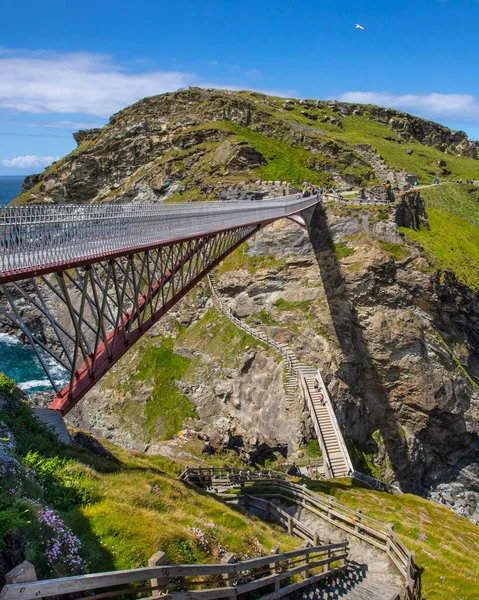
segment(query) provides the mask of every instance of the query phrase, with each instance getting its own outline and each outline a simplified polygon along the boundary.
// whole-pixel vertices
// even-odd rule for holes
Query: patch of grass
[[[256,274],[259,269],[272,270],[278,270],[284,268],[287,262],[282,258],[279,259],[271,255],[267,255],[253,256],[248,254],[249,246],[247,242],[246,242],[230,254],[226,258],[221,264],[218,269],[219,274],[230,271],[235,271],[241,269],[247,269],[252,275]]]
[[[146,419],[145,428],[151,439],[171,439],[182,427],[183,422],[188,419],[197,416],[194,407],[187,397],[181,394],[176,387],[176,380],[180,380],[192,366],[192,360],[179,355],[174,352],[172,339],[166,337],[159,346],[148,340],[142,354],[135,373],[125,382],[121,384],[122,391],[127,393],[137,388],[136,382],[146,383],[152,386],[151,392],[146,402],[144,412]],[[136,410],[137,399],[133,399],[128,405],[127,411]]]
[[[369,115],[366,106],[363,116],[341,116],[342,129],[326,122],[312,121],[299,114],[301,110],[298,105],[298,110],[287,114],[282,113],[281,118],[289,120],[294,120],[310,127],[316,128],[325,134],[352,145],[359,144],[370,144],[386,162],[390,166],[399,171],[403,170],[416,174],[421,184],[430,184],[437,175],[443,180],[473,179],[477,177],[477,160],[470,158],[447,154],[431,146],[426,146],[414,140],[400,144],[401,138],[385,124],[379,123]],[[448,169],[452,173],[445,177],[439,174],[440,170],[437,165],[439,160],[446,160]],[[408,154],[407,150],[413,150],[412,154]]]
[[[401,261],[407,258],[409,254],[407,250],[403,245],[398,243],[388,242],[379,239],[379,247],[397,260]]]
[[[270,313],[264,309],[261,310],[252,314],[249,320],[250,321],[255,322],[253,321],[258,320],[262,323],[266,325],[271,326],[275,324],[275,322]]]
[[[8,397],[12,398],[15,392],[15,385],[14,381],[2,373],[0,373],[0,393],[5,393]]]
[[[258,176],[265,180],[298,182],[309,181],[314,184],[330,185],[333,181],[332,177],[328,171],[321,172],[314,170],[308,166],[308,160],[321,157],[299,147],[293,146],[277,139],[263,135],[246,128],[242,128],[232,122],[224,122],[223,127],[236,134],[239,140],[246,141],[266,159],[267,164],[255,170]],[[323,157],[325,161],[329,161],[328,157]]]
[[[322,452],[318,440],[314,439],[308,441],[301,449],[304,453],[306,457],[311,458],[318,458],[322,456]]]
[[[300,310],[307,311],[313,302],[313,300],[293,301],[287,301],[282,298],[278,298],[273,305],[280,310],[288,311],[289,310]]]
[[[372,491],[351,480],[337,480],[328,482],[307,482],[308,487],[321,494],[332,495],[340,502],[354,509],[360,508],[364,514],[385,523],[392,522],[396,532],[408,548],[416,552],[416,561],[422,570],[422,597],[437,600],[449,600],[454,597],[464,600],[475,600],[477,596],[477,583],[479,576],[479,565],[477,558],[479,543],[479,528],[466,518],[457,515],[441,505],[410,494],[394,495]]]
[[[339,242],[335,243],[334,242],[332,243],[334,251],[338,259],[346,258],[347,257],[353,254],[354,254],[355,250],[354,248],[350,248],[347,244],[343,242]]]
[[[180,202],[198,202],[211,201],[215,200],[215,193],[206,194],[198,187],[194,187],[189,189],[182,193],[177,192],[167,198],[165,202],[169,203]]]
[[[452,271],[460,282],[475,290],[479,290],[479,226],[479,205],[475,203],[474,197],[469,195],[465,185],[463,193],[459,186],[437,186],[428,189],[426,195],[427,213],[430,226],[430,230],[423,228],[419,231],[402,228],[401,232],[405,234],[408,239],[419,243],[429,257],[436,268],[442,271]],[[449,198],[448,190],[454,190]],[[467,213],[467,220],[464,218]]]
[[[436,207],[447,211],[474,225],[479,225],[479,187],[474,185],[461,184],[455,183],[444,183],[440,185],[421,189],[420,192],[426,203],[426,207]]]
[[[237,367],[242,356],[247,348],[256,347],[267,348],[267,346],[237,327],[222,314],[211,307],[200,320],[185,330],[184,334],[176,341],[179,346],[185,343],[189,349],[198,349],[215,358],[222,366],[232,368]]]

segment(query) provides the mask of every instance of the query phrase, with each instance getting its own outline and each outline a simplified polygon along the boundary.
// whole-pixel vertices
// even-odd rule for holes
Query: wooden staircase
[[[340,430],[328,392],[319,370],[300,362],[288,345],[271,339],[266,332],[251,327],[235,316],[219,297],[212,274],[207,274],[214,302],[218,309],[237,326],[259,340],[280,351],[283,356],[287,369],[288,376],[286,386],[287,405],[291,407],[297,398],[298,391],[300,391],[305,399],[322,452],[327,476],[331,478],[345,477],[353,474],[353,468],[342,434]]]

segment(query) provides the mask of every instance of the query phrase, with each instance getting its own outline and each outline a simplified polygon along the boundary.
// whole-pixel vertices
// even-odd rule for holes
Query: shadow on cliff
[[[362,399],[364,419],[367,419],[366,429],[370,435],[378,429],[384,442],[386,452],[399,483],[405,491],[411,489],[411,467],[406,446],[394,413],[388,402],[388,395],[373,360],[356,311],[354,303],[349,295],[346,283],[342,273],[331,235],[326,211],[323,206],[318,205],[309,224],[309,235],[320,272],[333,324],[342,353],[342,358],[336,375],[348,386],[350,393]],[[346,406],[345,423],[345,436],[354,439],[354,435],[347,434],[358,427],[353,423],[348,424]],[[365,440],[354,440],[364,443]]]

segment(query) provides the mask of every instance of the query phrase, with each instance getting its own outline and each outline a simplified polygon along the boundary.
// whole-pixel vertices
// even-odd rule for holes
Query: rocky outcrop
[[[468,141],[464,134],[398,111],[331,102],[289,100],[285,103],[261,94],[192,88],[188,90],[146,98],[112,116],[105,128],[79,131],[73,135],[79,147],[68,156],[49,167],[44,173],[27,179],[22,200],[27,202],[72,203],[115,202],[159,202],[170,199],[198,200],[224,197],[225,191],[241,183],[246,184],[253,194],[261,190],[257,175],[286,153],[287,160],[274,165],[272,172],[284,173],[277,176],[289,179],[291,184],[300,184],[296,177],[312,178],[321,185],[342,187],[363,186],[375,180],[385,184],[388,180],[396,191],[407,187],[406,174],[384,159],[372,145],[376,134],[371,134],[371,143],[351,145],[347,140],[321,130],[321,122],[342,131],[342,120],[356,115],[381,123],[392,135],[382,136],[393,142],[414,139],[443,151],[474,158],[475,144]],[[440,167],[437,174],[445,175],[444,167]]]
[[[398,227],[404,227],[416,230],[417,231],[422,227],[429,229],[429,225],[426,213],[425,203],[421,196],[419,191],[412,191],[401,194],[400,202],[396,210],[395,220]]]
[[[100,134],[102,128],[93,128],[91,129],[81,130],[72,134],[78,146],[87,141],[92,140]]]
[[[336,112],[342,115],[366,115],[380,123],[388,125],[391,130],[399,134],[404,141],[415,140],[425,145],[434,147],[444,152],[478,159],[478,149],[477,142],[469,140],[465,132],[452,130],[437,123],[397,110],[378,106],[330,101],[326,103]]]
[[[41,181],[42,177],[42,174],[34,174],[26,176],[22,183],[22,187],[21,189],[22,193],[28,192],[30,190]]]

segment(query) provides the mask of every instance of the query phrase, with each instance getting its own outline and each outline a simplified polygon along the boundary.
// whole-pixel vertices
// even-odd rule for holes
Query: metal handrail
[[[290,196],[271,200],[242,202],[225,202],[158,204],[52,205],[19,205],[0,208],[0,277],[13,273],[46,268],[58,269],[58,264],[67,266],[69,262],[129,253],[171,241],[181,241],[214,232],[234,229],[247,225],[267,222],[295,214],[315,205],[318,201],[315,197],[301,198]]]

